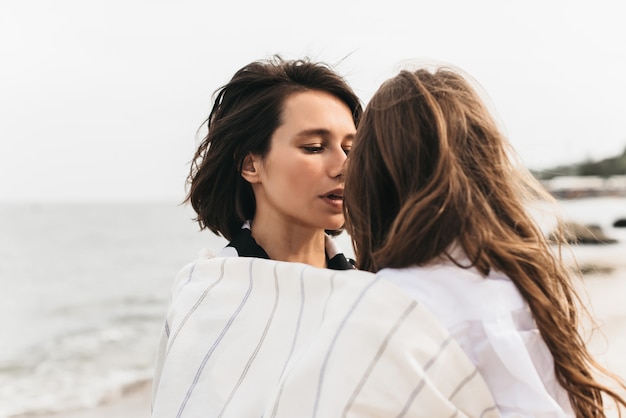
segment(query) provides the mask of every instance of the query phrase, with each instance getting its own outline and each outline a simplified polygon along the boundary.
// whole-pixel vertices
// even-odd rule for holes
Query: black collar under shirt
[[[244,225],[231,242],[226,246],[235,249],[239,257],[251,257],[269,259],[270,258],[263,248],[254,240],[248,227]],[[335,270],[346,270],[355,269],[354,264],[345,257],[343,253],[339,252],[329,236],[326,236],[326,256],[327,268]]]

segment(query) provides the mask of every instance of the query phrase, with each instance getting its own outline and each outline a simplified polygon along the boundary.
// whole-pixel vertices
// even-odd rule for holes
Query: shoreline
[[[54,412],[46,412],[31,414],[22,414],[13,416],[10,418],[109,418],[113,417],[118,418],[150,418],[152,380],[145,380],[132,385],[124,389],[120,396],[113,399],[105,400],[101,403],[93,407],[73,410]]]

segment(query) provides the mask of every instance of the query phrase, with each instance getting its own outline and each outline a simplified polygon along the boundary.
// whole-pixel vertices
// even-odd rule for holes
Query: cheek
[[[311,172],[307,170],[300,167],[294,167],[294,169],[287,171],[283,177],[283,181],[286,187],[288,187],[293,190],[293,192],[297,194],[301,194],[309,189],[310,189],[310,185],[314,183],[314,177]]]
[[[314,184],[319,181],[323,176],[324,171],[322,165],[318,162],[305,161],[299,164],[293,169],[294,177],[298,178],[302,182],[309,184]]]
[[[278,164],[275,163],[270,166],[266,166],[264,172],[264,182],[266,187],[275,188],[284,188],[297,183],[302,176],[302,170],[298,170],[298,164],[295,164],[287,157]]]
[[[286,157],[283,163],[281,170],[283,175],[293,178],[312,177],[316,176],[319,170],[319,166],[316,162],[305,159],[299,158],[293,158]]]
[[[272,189],[280,193],[284,196],[296,197],[318,192],[319,187],[315,187],[320,181],[323,168],[318,158],[311,158],[311,156],[292,155],[281,155],[281,158],[273,159],[265,168],[265,187]]]

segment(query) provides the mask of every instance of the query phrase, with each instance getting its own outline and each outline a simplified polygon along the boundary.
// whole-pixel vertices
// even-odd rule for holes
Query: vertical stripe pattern
[[[163,332],[160,353],[155,373],[158,377],[153,394],[153,418],[213,416],[226,418],[247,417],[289,418],[306,416],[321,417],[400,417],[467,416],[491,418],[499,416],[486,385],[469,360],[443,327],[415,301],[394,286],[370,273],[358,271],[331,271],[300,264],[241,257],[198,260],[193,270],[193,281],[187,268],[177,277],[167,319],[174,333]]]

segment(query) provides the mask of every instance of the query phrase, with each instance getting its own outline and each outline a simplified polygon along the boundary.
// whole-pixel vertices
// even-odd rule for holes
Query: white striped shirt
[[[194,417],[454,417],[499,417],[490,393],[479,373],[445,329],[413,299],[388,282],[366,272],[319,269],[303,264],[242,257],[200,259],[185,267],[175,281],[155,371],[153,391],[153,418]]]
[[[486,278],[474,268],[461,268],[448,260],[443,260],[439,263],[427,266],[398,269],[382,269],[377,275],[402,289],[430,312],[450,333],[478,369],[488,385],[503,417],[563,418],[575,416],[566,390],[561,386],[556,377],[553,357],[540,334],[528,304],[510,279],[502,273],[493,270]],[[462,265],[470,265],[469,260],[456,252],[455,258]]]

